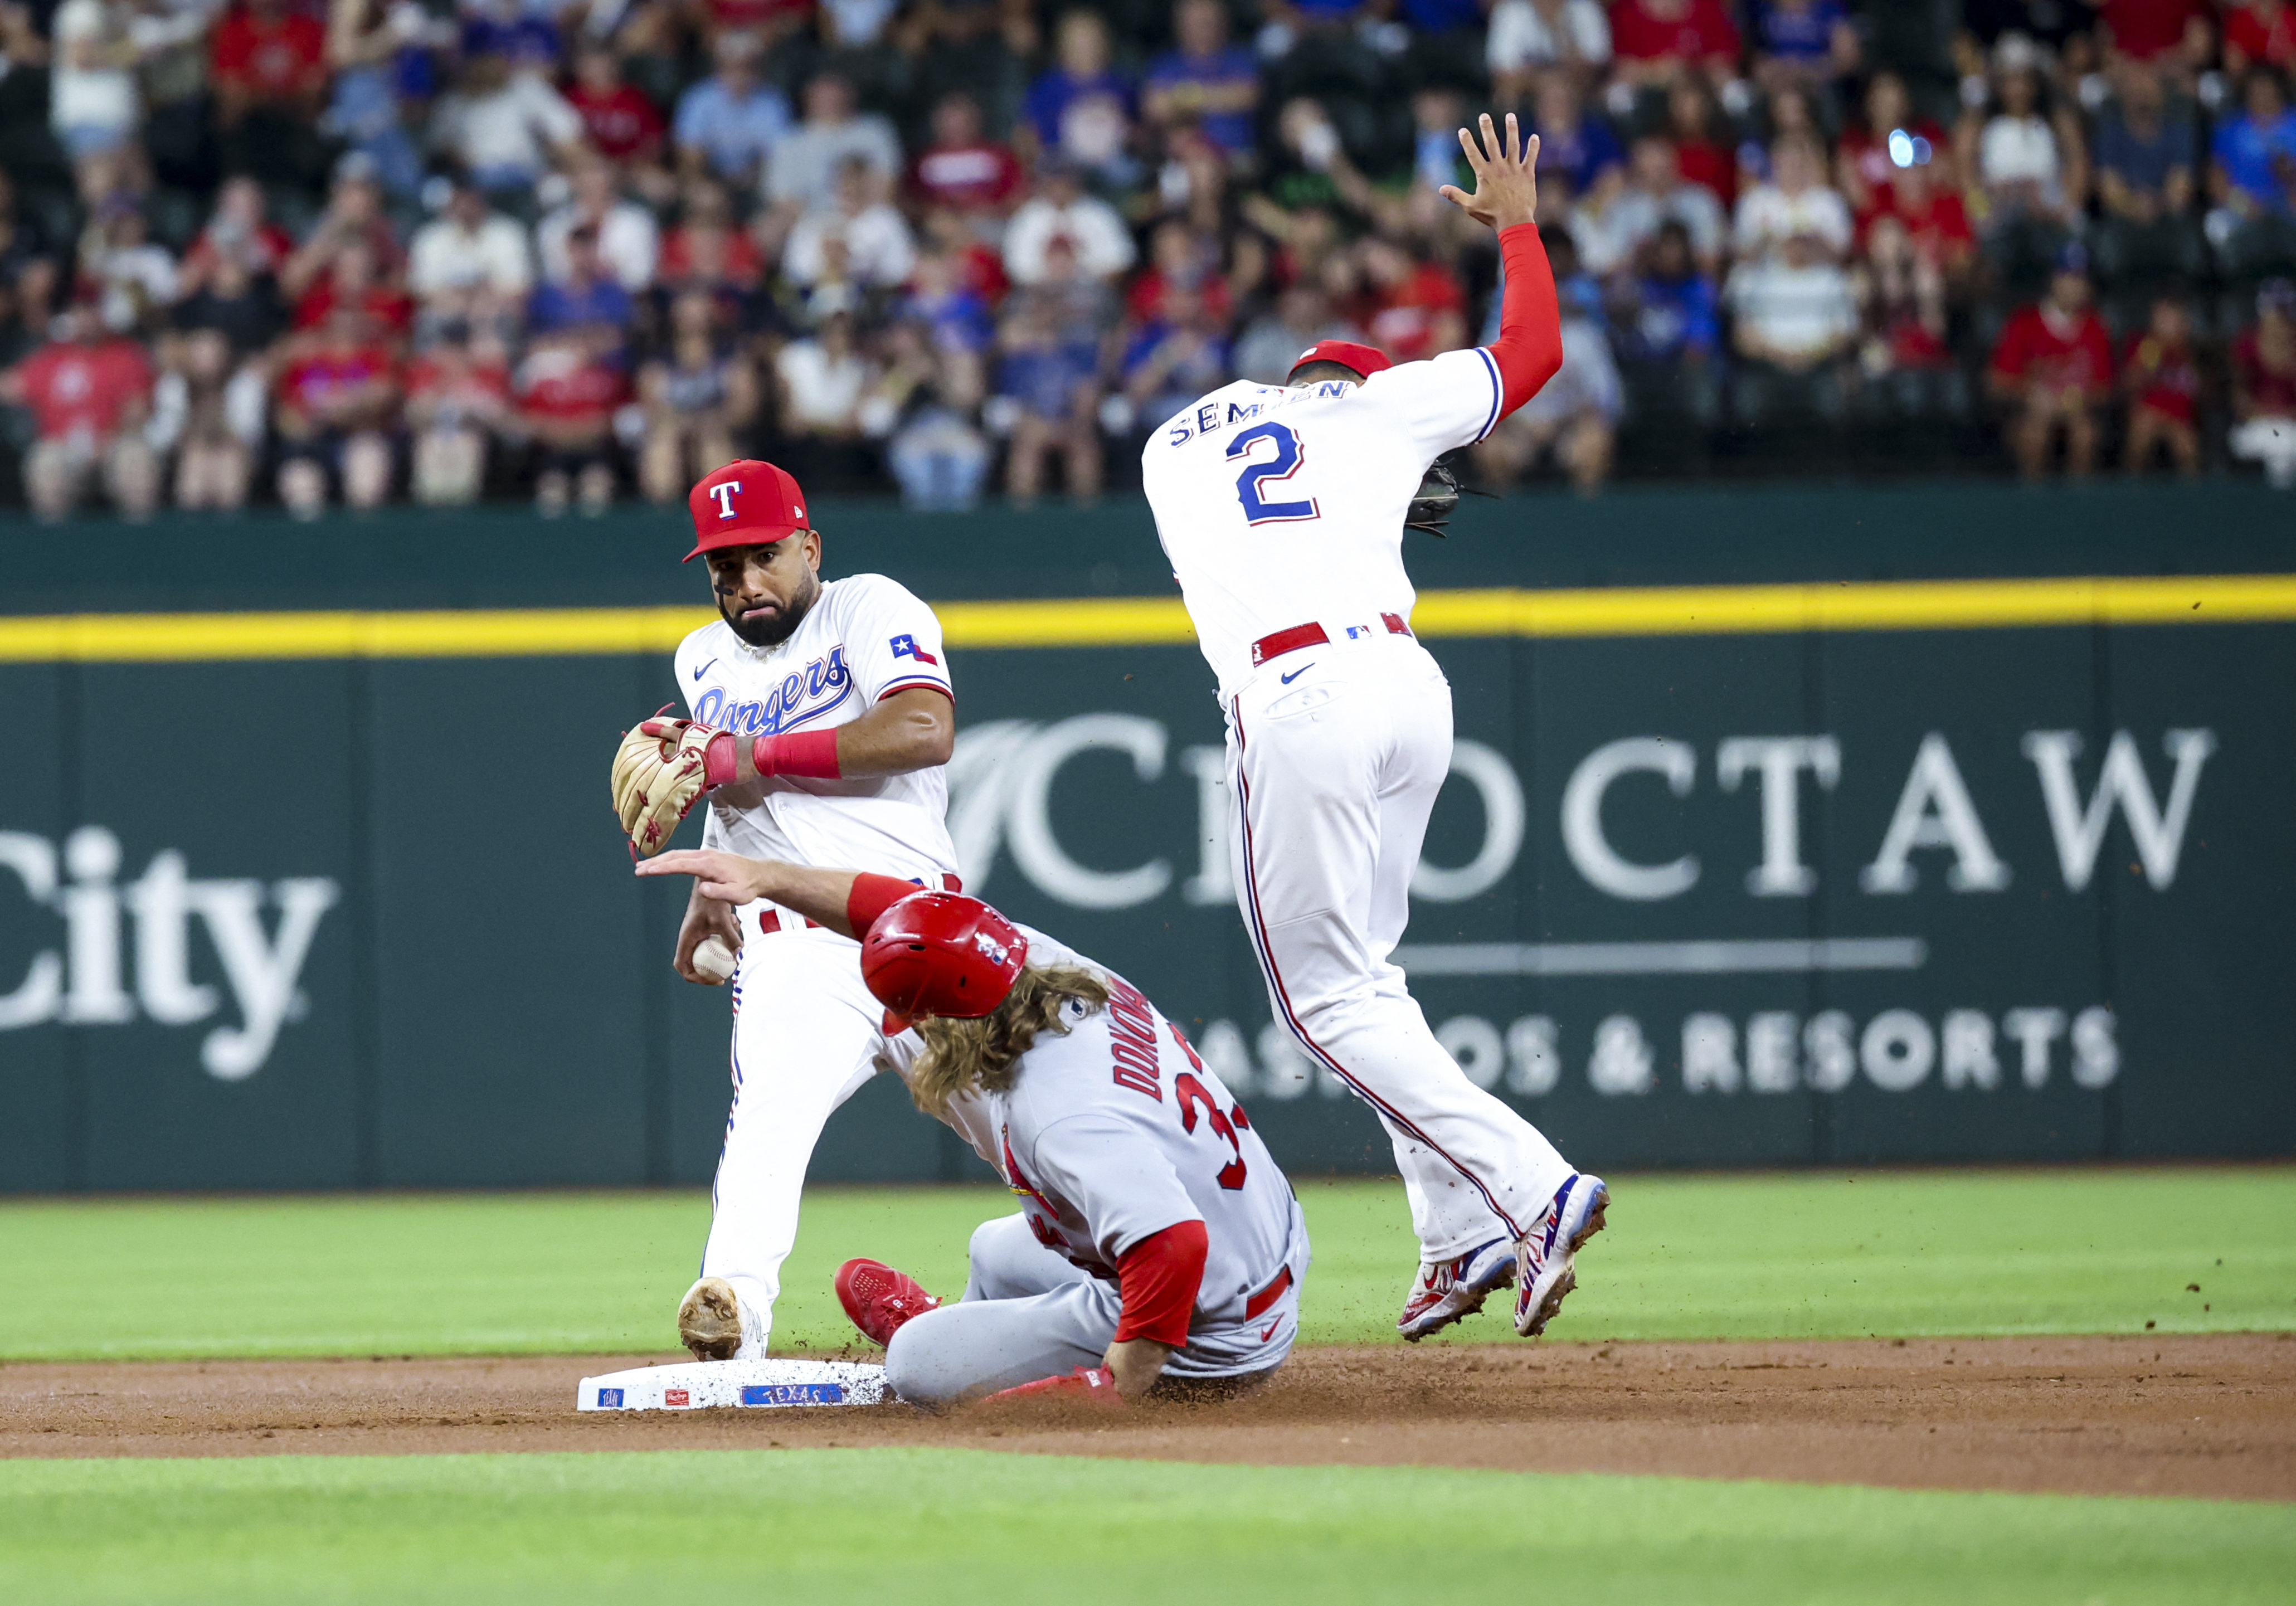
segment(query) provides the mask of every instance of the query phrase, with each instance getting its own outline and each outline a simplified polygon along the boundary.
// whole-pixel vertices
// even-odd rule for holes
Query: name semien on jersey
[[[1307,401],[1346,399],[1354,387],[1350,381],[1332,381],[1288,389],[1264,389],[1254,401],[1207,401],[1175,417],[1165,428],[1165,444],[1177,447],[1198,436],[1213,433],[1226,426],[1260,418],[1269,412]]]

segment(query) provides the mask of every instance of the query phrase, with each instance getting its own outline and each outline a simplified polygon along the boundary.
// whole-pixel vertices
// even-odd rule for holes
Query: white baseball
[[[737,967],[737,954],[721,937],[712,934],[698,945],[692,957],[693,969],[714,984],[723,984],[734,975]]]

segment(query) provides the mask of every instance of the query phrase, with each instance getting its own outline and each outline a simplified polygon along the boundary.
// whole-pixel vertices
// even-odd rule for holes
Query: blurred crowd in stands
[[[1495,243],[1436,193],[1466,176],[1455,131],[1480,111],[1514,111],[1542,138],[1540,218],[1564,308],[1562,372],[1460,465],[1483,486],[1769,469],[2247,471],[2296,484],[2296,0],[1118,0],[1078,6],[996,0],[0,0],[0,401],[33,507],[232,508],[274,496],[293,512],[529,496],[546,512],[681,497],[692,479],[734,455],[774,455],[819,491],[893,488],[922,507],[1120,485],[1151,427],[1234,377],[1280,382],[1297,352],[1324,336],[1366,339],[1408,360],[1493,337]]]

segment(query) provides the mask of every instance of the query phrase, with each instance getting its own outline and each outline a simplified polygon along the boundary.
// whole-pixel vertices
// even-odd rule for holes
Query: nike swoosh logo
[[[1281,683],[1287,685],[1299,676],[1314,667],[1312,662],[1280,677]]]
[[[693,673],[693,679],[698,684],[709,668],[718,661],[716,657],[703,665],[696,668]]]
[[[1280,1317],[1277,1322],[1271,1323],[1259,1335],[1263,1342],[1269,1340],[1280,1326],[1281,1323]]]

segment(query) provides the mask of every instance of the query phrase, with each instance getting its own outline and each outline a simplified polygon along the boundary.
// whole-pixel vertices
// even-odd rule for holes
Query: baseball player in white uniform
[[[1506,270],[1501,337],[1492,345],[1395,366],[1374,348],[1328,340],[1303,353],[1283,389],[1241,381],[1211,393],[1152,433],[1143,453],[1144,488],[1226,714],[1233,854],[1241,905],[1279,1018],[1308,1053],[1370,1103],[1390,1135],[1423,1253],[1398,1330],[1413,1340],[1472,1313],[1493,1290],[1515,1282],[1517,1332],[1538,1334],[1575,1283],[1575,1250],[1603,1225],[1608,1190],[1598,1177],[1579,1175],[1535,1127],[1468,1078],[1438,1044],[1389,955],[1406,929],[1408,887],[1452,748],[1448,682],[1408,627],[1415,595],[1400,556],[1406,512],[1428,468],[1441,454],[1480,439],[1554,374],[1562,360],[1556,292],[1534,220],[1537,137],[1523,142],[1510,114],[1503,142],[1486,114],[1479,139],[1459,134],[1478,183],[1472,197],[1448,185],[1445,195],[1497,232]]]
[[[692,719],[654,719],[640,726],[674,763],[627,804],[618,764],[618,802],[638,853],[657,853],[697,796],[708,796],[704,845],[800,864],[864,865],[914,887],[957,887],[955,850],[945,824],[945,766],[954,742],[953,694],[933,611],[894,580],[874,574],[820,581],[821,545],[795,479],[770,463],[741,460],[712,472],[691,492],[696,556],[707,561],[721,619],[689,635],[676,652],[674,672]],[[700,1277],[680,1305],[679,1331],[688,1348],[705,1360],[763,1356],[782,1265],[793,1244],[808,1158],[829,1116],[874,1073],[889,1045],[882,1012],[862,985],[852,940],[770,900],[731,905],[695,894],[678,930],[674,965],[689,982],[713,981],[694,966],[695,949],[714,934],[740,951],[733,985],[732,1102]]]
[[[641,874],[694,873],[698,897],[769,903],[864,939],[845,961],[884,1009],[893,1045],[889,1058],[921,1106],[966,1135],[1024,1201],[1021,1213],[984,1223],[970,1240],[971,1274],[962,1303],[944,1306],[906,1274],[870,1259],[848,1261],[836,1280],[841,1302],[865,1334],[887,1348],[888,1379],[904,1400],[933,1407],[1013,1389],[1135,1397],[1159,1383],[1188,1393],[1228,1392],[1262,1379],[1285,1358],[1295,1338],[1309,1244],[1299,1204],[1242,1109],[1168,1020],[1126,980],[967,896],[920,889],[890,877],[813,869],[705,851],[668,854],[639,866]]]

